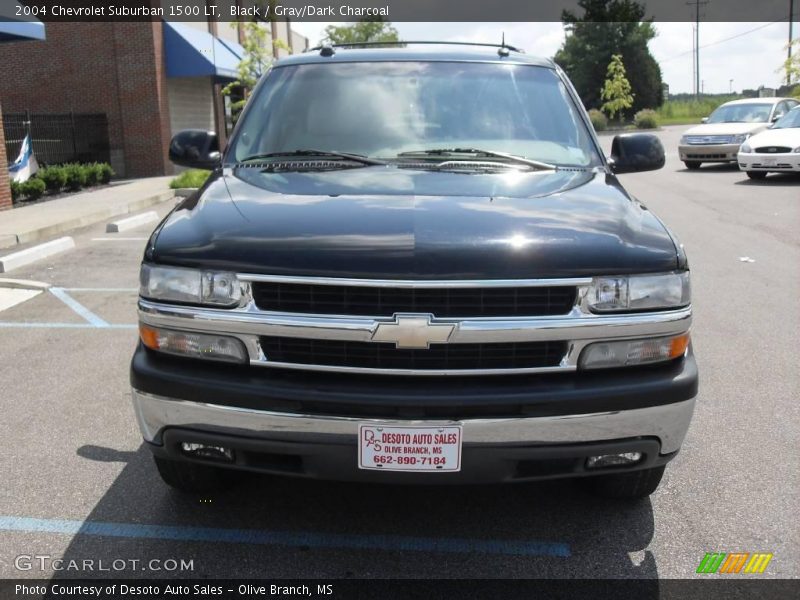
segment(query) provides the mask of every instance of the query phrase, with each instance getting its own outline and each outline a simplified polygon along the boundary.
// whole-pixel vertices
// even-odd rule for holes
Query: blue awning
[[[184,24],[164,21],[164,41],[167,73],[167,77],[194,77],[211,76],[224,79],[237,79],[237,68],[243,53],[241,46],[232,42],[224,42],[208,33]]]
[[[4,2],[4,6],[0,8],[0,42],[12,42],[28,40],[45,40],[45,25],[33,17],[26,17],[21,20],[17,15],[17,9],[19,5],[15,2],[7,3]]]

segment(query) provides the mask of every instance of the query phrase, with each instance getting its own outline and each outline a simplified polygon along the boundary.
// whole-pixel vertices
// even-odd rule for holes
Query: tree
[[[237,80],[226,85],[220,92],[226,96],[241,95],[240,99],[231,103],[231,109],[235,120],[262,74],[268,70],[273,60],[273,47],[289,49],[282,40],[275,40],[270,44],[268,40],[268,31],[264,24],[255,21],[243,22],[244,36],[242,43],[244,55],[237,67]],[[231,26],[239,26],[235,21]]]
[[[607,68],[607,77],[601,91],[601,99],[605,101],[601,108],[613,120],[618,113],[621,117],[625,109],[630,108],[633,104],[634,97],[631,91],[631,85],[627,78],[625,69],[621,55],[613,55],[612,59]]]
[[[641,5],[632,0],[579,0],[578,4],[585,12],[580,18],[566,10],[561,13],[566,35],[566,39],[554,58],[569,76],[587,108],[601,106],[600,92],[603,87],[607,66],[615,55],[621,55],[624,64],[636,66],[627,75],[634,98],[632,112],[647,108],[656,108],[663,103],[661,69],[649,51],[648,43],[658,34],[651,21],[643,21],[644,11]]]
[[[378,17],[344,25],[330,25],[325,28],[325,36],[321,42],[323,44],[353,44],[369,42],[383,42],[390,43],[399,41],[398,32],[390,23]]]

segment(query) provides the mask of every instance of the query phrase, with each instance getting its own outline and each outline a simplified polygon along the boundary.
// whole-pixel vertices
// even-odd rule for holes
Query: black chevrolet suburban
[[[687,432],[699,383],[690,341],[691,310],[688,262],[681,246],[662,222],[621,186],[616,174],[662,168],[665,150],[651,134],[625,134],[614,138],[610,157],[605,157],[578,96],[563,72],[550,60],[534,58],[507,46],[406,44],[401,47],[322,47],[278,61],[256,86],[223,153],[214,133],[195,129],[176,134],[169,149],[173,163],[214,171],[201,190],[179,203],[149,238],[141,268],[139,310],[140,340],[130,367],[134,408],[143,437],[166,484],[187,492],[227,486],[234,470],[378,483],[477,483],[579,477],[597,494],[631,499],[653,493]]]

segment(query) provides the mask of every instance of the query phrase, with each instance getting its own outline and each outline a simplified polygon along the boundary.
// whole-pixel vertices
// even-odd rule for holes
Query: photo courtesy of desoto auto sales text
[[[477,599],[781,600],[800,597],[800,184],[800,0],[0,0],[0,600]]]

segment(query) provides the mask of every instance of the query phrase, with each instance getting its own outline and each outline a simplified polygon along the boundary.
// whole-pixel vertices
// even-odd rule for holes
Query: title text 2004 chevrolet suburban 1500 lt
[[[653,134],[632,134],[615,137],[610,158],[605,157],[575,90],[557,65],[510,49],[408,44],[401,48],[323,48],[279,60],[255,88],[222,155],[213,132],[181,131],[171,142],[171,159],[178,164],[214,170],[201,190],[177,205],[151,235],[142,263],[139,302],[140,340],[131,365],[133,400],[141,431],[164,481],[180,490],[199,491],[228,483],[232,469],[350,481],[409,483],[505,482],[580,476],[595,492],[616,497],[641,497],[654,491],[687,432],[699,382],[689,337],[691,314],[688,262],[680,245],[660,220],[621,186],[615,174],[661,168],[664,149]]]

